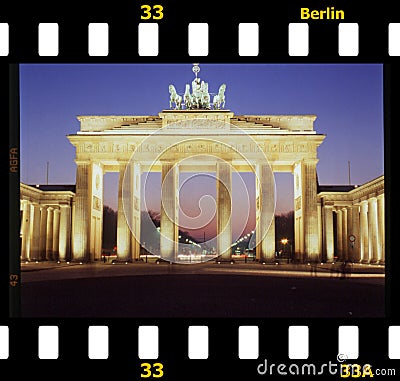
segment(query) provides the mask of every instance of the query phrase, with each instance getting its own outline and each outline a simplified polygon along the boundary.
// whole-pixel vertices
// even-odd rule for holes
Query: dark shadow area
[[[52,281],[38,281],[22,284],[22,317],[152,317],[156,318],[169,317],[233,317],[237,318],[246,317],[266,318],[271,317],[384,317],[385,295],[384,279],[354,279],[342,281],[337,278],[298,278],[239,275],[179,274],[154,274],[153,276],[145,275],[71,279]]]

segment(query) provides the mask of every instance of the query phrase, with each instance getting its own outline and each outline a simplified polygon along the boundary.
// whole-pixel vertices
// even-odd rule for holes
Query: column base
[[[322,260],[322,256],[318,254],[306,254],[305,257],[307,262],[321,262]]]
[[[230,258],[226,258],[220,257],[221,258],[216,258],[215,261],[217,264],[226,263],[234,264],[235,262],[234,260]]]
[[[267,258],[263,258],[265,259],[260,259],[259,262],[260,264],[269,265],[275,265],[279,264],[279,260],[277,259]]]

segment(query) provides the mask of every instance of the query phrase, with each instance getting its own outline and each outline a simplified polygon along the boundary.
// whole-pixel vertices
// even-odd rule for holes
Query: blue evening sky
[[[320,184],[348,184],[348,160],[351,164],[351,183],[362,184],[383,174],[384,167],[383,114],[383,65],[365,64],[200,64],[199,78],[209,83],[209,92],[216,93],[221,83],[226,83],[226,107],[237,115],[250,114],[317,114],[315,125],[316,132],[327,136],[319,149],[317,171]],[[169,108],[168,84],[174,84],[178,92],[183,93],[186,83],[191,83],[194,76],[191,64],[94,64],[56,64],[52,65],[36,64],[22,64],[20,68],[21,122],[21,181],[30,184],[46,184],[46,163],[49,162],[49,184],[75,184],[74,148],[65,136],[76,133],[80,127],[76,115],[157,115],[161,110]],[[277,174],[277,213],[293,210],[293,183],[291,174]],[[105,204],[116,209],[118,174],[105,174]],[[201,191],[197,184],[196,188],[201,198]],[[216,185],[209,180],[209,187]]]

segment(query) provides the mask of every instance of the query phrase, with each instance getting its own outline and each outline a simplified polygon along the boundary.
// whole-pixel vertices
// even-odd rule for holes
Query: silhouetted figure
[[[345,279],[347,275],[348,271],[349,273],[350,266],[347,260],[345,260],[342,262],[341,269],[341,275],[340,279]]]
[[[312,261],[310,265],[311,267],[311,276],[317,276],[317,261],[313,260],[315,261]]]

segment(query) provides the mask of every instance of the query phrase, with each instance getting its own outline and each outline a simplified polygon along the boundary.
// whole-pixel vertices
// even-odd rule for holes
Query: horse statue
[[[175,103],[175,105],[174,109],[181,109],[182,107],[182,96],[181,96],[177,93],[175,88],[173,84],[169,85],[170,99],[170,107],[172,110],[172,104]]]
[[[191,109],[193,105],[192,95],[190,93],[190,86],[191,85],[187,84],[186,85],[184,96],[184,103],[187,110]]]
[[[216,94],[213,98],[213,105],[214,109],[220,109],[225,107],[225,96],[226,84],[222,84],[219,89],[218,94]]]
[[[202,96],[201,99],[202,107],[205,109],[210,109],[210,95],[208,91],[208,83],[207,83],[203,81],[201,83],[201,92]]]

